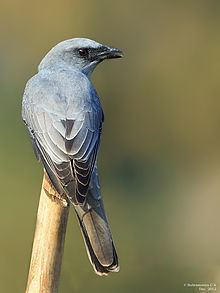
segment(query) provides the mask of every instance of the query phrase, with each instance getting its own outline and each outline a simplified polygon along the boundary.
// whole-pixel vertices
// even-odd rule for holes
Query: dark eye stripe
[[[82,48],[78,49],[78,52],[81,57],[88,57],[89,55],[89,49],[87,48]]]

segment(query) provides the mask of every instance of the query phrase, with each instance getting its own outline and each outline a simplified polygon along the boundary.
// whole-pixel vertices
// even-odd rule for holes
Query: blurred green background
[[[49,49],[61,40],[76,37],[88,37],[124,50],[125,58],[101,64],[94,73],[93,79],[101,98],[105,113],[105,120],[99,157],[102,191],[121,264],[121,273],[101,278],[94,274],[88,261],[83,242],[74,213],[70,213],[61,277],[60,292],[106,292],[139,292],[169,293],[198,292],[184,287],[184,283],[195,282],[215,282],[220,293],[220,130],[220,2],[216,0],[172,1],[153,0],[119,1],[72,1],[68,0],[52,1],[10,1],[2,0],[0,4],[0,100],[0,131],[1,135],[0,152],[1,203],[0,208],[0,293],[24,292],[30,256],[42,176],[42,166],[36,162],[26,129],[21,119],[21,100],[26,81],[36,72],[39,62]]]

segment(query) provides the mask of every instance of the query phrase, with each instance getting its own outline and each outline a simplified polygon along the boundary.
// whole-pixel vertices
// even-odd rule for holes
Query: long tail
[[[94,198],[90,191],[89,191],[87,195],[87,199],[85,205],[81,206],[78,205],[74,206],[80,225],[83,236],[85,242],[88,255],[91,263],[95,271],[99,275],[106,275],[110,272],[119,272],[119,267],[118,260],[115,248],[113,242],[110,229],[108,223],[105,213],[103,203],[101,198]]]

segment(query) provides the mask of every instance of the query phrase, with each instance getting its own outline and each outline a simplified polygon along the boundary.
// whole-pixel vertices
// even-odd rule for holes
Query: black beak
[[[103,53],[104,59],[108,59],[119,58],[123,57],[123,53],[120,49],[114,48],[106,48],[108,49],[104,52]]]
[[[108,47],[107,46],[103,46],[101,47],[100,47],[96,53],[96,58],[100,61],[102,61],[106,59],[120,58],[123,57],[123,53],[120,49]]]

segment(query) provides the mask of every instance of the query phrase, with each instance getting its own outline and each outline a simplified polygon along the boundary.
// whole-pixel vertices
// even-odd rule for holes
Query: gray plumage
[[[90,76],[97,64],[105,59],[122,57],[122,51],[108,47],[88,39],[77,38],[64,41],[55,46],[43,59],[40,64],[38,73],[27,82],[24,94],[22,108],[22,117],[28,128],[35,153],[38,159],[42,161],[44,167],[54,187],[60,195],[65,195],[74,206],[80,224],[90,260],[97,274],[104,275],[111,271],[119,271],[118,261],[100,193],[100,189],[96,162],[100,139],[102,124],[104,117],[100,101],[95,89],[90,80]]]

